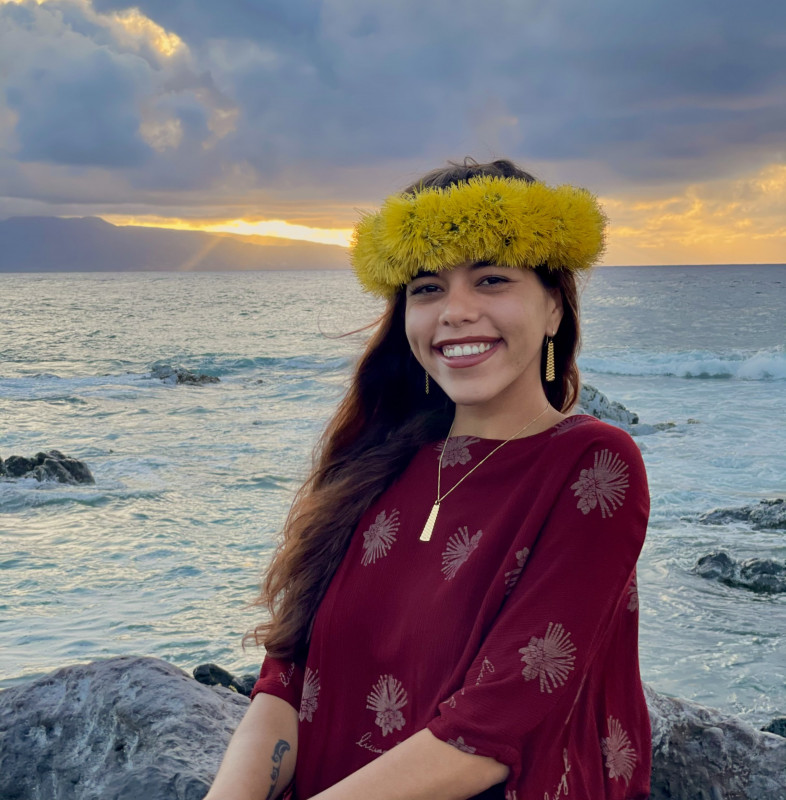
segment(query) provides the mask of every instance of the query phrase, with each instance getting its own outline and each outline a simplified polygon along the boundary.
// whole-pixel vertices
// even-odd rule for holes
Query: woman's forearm
[[[261,694],[256,696],[233,735],[213,784],[204,800],[272,800],[280,796],[293,777],[297,752],[297,712],[286,701],[271,695]]]
[[[379,800],[465,800],[508,778],[509,768],[491,758],[468,754],[436,738],[428,729],[424,729],[333,786],[315,796],[313,800]]]

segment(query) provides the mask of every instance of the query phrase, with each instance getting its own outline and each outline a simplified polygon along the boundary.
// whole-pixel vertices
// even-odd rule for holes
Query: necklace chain
[[[523,433],[546,413],[550,406],[547,402],[546,407],[523,427],[506,440],[498,445],[462,477],[447,491],[441,496],[441,481],[442,463],[445,450],[455,424],[454,420],[443,444],[438,463],[437,496],[426,523],[420,536],[420,541],[429,541],[435,524],[441,502],[450,494],[467,478],[501,448]]]

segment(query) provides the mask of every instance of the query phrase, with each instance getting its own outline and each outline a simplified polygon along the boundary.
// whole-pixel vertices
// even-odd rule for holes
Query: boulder
[[[0,692],[0,798],[7,800],[203,800],[230,737],[248,705],[248,699],[224,687],[206,687],[173,666],[153,658],[122,657],[61,669],[33,682]],[[653,735],[652,800],[773,800],[786,797],[786,738],[757,730],[738,719],[684,700],[659,695],[645,684]],[[219,668],[204,671],[224,680],[229,673]]]
[[[625,406],[618,402],[609,400],[604,394],[594,387],[588,384],[583,384],[581,388],[577,411],[591,415],[603,420],[620,424],[625,427],[638,424],[640,419],[637,414],[628,410]]]
[[[166,383],[173,384],[180,384],[199,385],[219,383],[220,379],[218,377],[200,373],[196,373],[181,367],[172,367],[171,365],[158,363],[153,365],[151,372],[152,377],[157,378]]]
[[[688,701],[661,695],[645,685],[645,692],[649,708],[653,742],[653,760],[650,800],[781,800],[786,797],[786,738],[757,730],[740,719]]]
[[[707,524],[726,524],[736,522],[742,522],[747,523],[755,529],[763,530],[774,529],[786,529],[786,503],[783,498],[761,500],[757,505],[716,509],[698,516],[698,521]]]
[[[224,688],[206,688],[176,667],[154,658],[121,657],[108,660],[63,668],[33,682],[0,692],[0,799],[11,800],[201,800],[209,788],[230,737],[249,704],[248,699]]]
[[[50,450],[45,452],[40,452],[30,458],[21,456],[11,455],[4,461],[0,458],[0,477],[13,478],[34,478],[39,481],[55,481],[71,484],[94,484],[95,480],[88,466],[83,462],[67,456],[57,450]]]
[[[771,594],[786,592],[786,563],[770,559],[753,558],[737,561],[722,550],[701,557],[693,568],[694,572],[704,578],[717,580],[727,586],[743,588],[759,593]]]

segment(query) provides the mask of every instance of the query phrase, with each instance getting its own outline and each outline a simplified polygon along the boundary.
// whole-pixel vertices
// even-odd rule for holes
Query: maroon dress
[[[303,664],[266,657],[255,690],[282,697],[299,712],[298,750],[293,798],[310,798],[424,728],[459,750],[493,758],[511,768],[507,781],[481,795],[509,800],[638,800],[649,797],[651,733],[638,664],[638,600],[634,568],[645,537],[649,503],[645,472],[638,447],[625,432],[581,414],[541,433],[508,443],[443,500],[431,542],[418,539],[436,496],[440,442],[421,448],[405,472],[366,512],[317,612],[308,656]],[[443,494],[500,442],[453,436],[446,446],[442,467]]]

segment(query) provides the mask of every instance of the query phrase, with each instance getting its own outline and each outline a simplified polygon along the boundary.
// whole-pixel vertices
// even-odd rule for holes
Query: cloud
[[[680,193],[647,202],[631,197],[604,200],[611,222],[606,264],[668,263],[781,263],[786,252],[786,165],[772,165],[744,179],[714,181],[685,187]]]
[[[530,0],[398,0],[393,4],[362,0],[223,0],[50,0],[40,5],[27,1],[0,5],[0,66],[7,89],[0,115],[0,174],[12,174],[15,195],[29,202],[48,199],[47,169],[59,196],[112,198],[160,214],[169,206],[179,218],[223,203],[261,215],[301,210],[302,218],[319,217],[318,206],[333,208],[338,226],[345,227],[355,205],[368,205],[449,157],[511,155],[551,181],[581,182],[610,197],[624,197],[633,188],[652,197],[682,196],[687,184],[738,180],[786,160],[782,132],[786,127],[786,4],[771,4],[766,14],[728,0],[663,0],[658,4]]]
[[[64,59],[55,53],[46,63],[30,71],[6,88],[6,98],[9,108],[18,115],[16,134],[20,143],[16,156],[22,161],[50,162],[59,164],[122,167],[138,166],[144,162],[149,153],[149,147],[139,135],[140,118],[136,100],[146,78],[143,66],[122,64],[122,57],[114,56],[105,50],[97,48],[83,54],[79,59]]]

